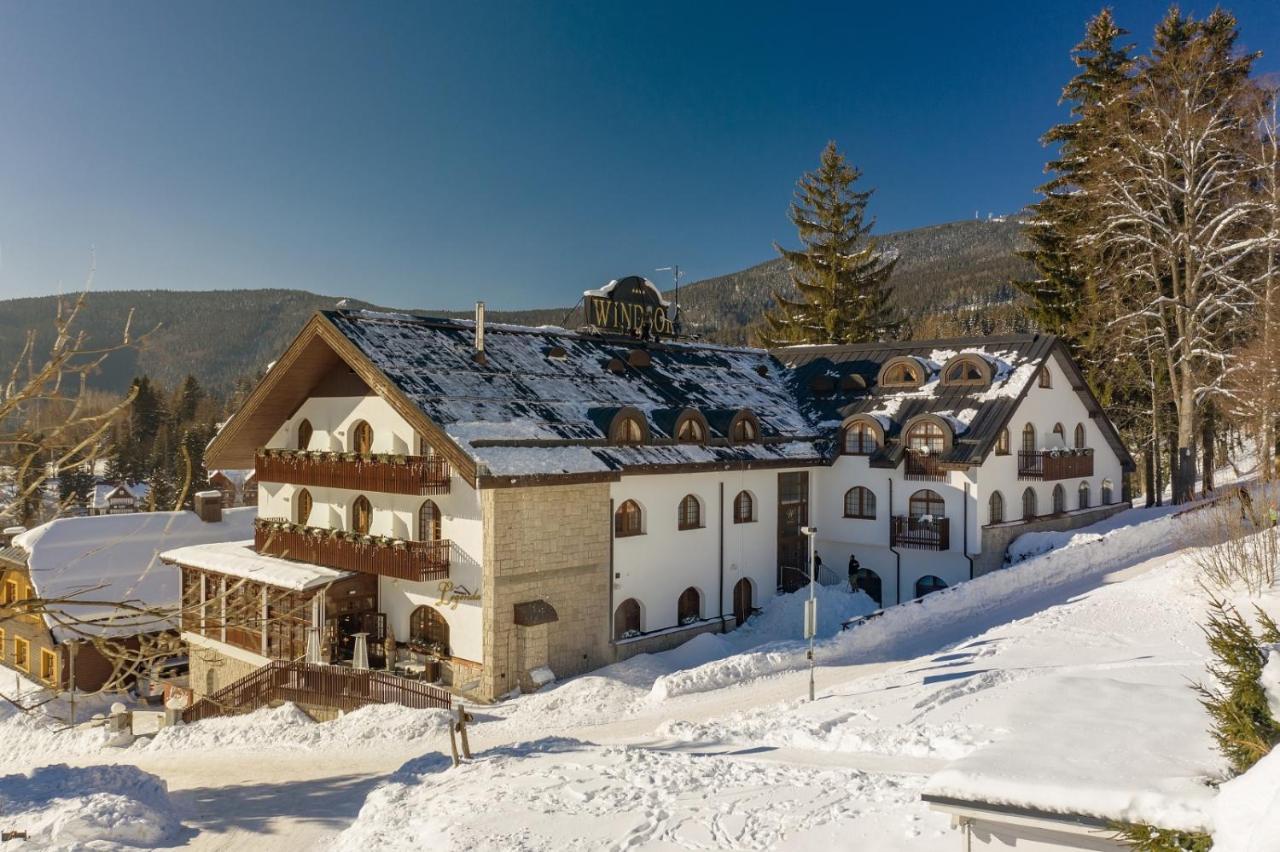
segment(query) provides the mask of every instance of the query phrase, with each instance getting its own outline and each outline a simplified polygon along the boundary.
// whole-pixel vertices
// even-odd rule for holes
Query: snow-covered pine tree
[[[1138,65],[1133,93],[1108,109],[1110,140],[1097,188],[1104,222],[1100,240],[1087,236],[1109,269],[1100,282],[1121,309],[1109,327],[1150,344],[1169,386],[1175,412],[1174,441],[1179,460],[1173,472],[1175,502],[1191,499],[1194,483],[1194,458],[1204,402],[1222,393],[1234,328],[1254,304],[1247,268],[1264,242],[1250,232],[1250,221],[1256,210],[1248,151],[1260,89],[1250,75],[1257,55],[1238,52],[1236,19],[1220,10],[1198,23],[1174,7],[1156,29],[1153,52]]]
[[[851,343],[890,338],[898,333],[901,323],[891,302],[888,283],[897,258],[880,251],[870,233],[875,221],[866,219],[866,208],[873,191],[859,191],[854,188],[862,173],[848,162],[832,140],[822,152],[819,168],[801,177],[788,215],[796,226],[803,249],[790,251],[775,243],[775,248],[789,264],[789,274],[800,298],[792,300],[775,291],[776,310],[768,312],[758,336],[766,347],[799,343]]]

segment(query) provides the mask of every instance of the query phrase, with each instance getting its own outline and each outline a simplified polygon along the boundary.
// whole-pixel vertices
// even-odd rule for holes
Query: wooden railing
[[[189,723],[212,717],[240,714],[286,702],[347,712],[372,704],[393,703],[416,709],[449,709],[453,703],[450,693],[441,688],[378,671],[292,661],[276,660],[216,692],[202,698],[182,713],[183,722]]]
[[[944,517],[927,520],[905,516],[894,516],[892,520],[891,533],[891,546],[941,551],[949,549],[949,519]]]
[[[330,535],[330,531],[311,527],[288,529],[273,528],[270,523],[261,523],[255,527],[255,548],[259,553],[327,567],[412,581],[425,581],[447,579],[449,574],[451,544],[448,540],[428,541],[403,541],[398,544],[361,541]]]
[[[1094,459],[1091,451],[1018,451],[1018,478],[1026,480],[1040,480],[1049,481],[1073,478],[1083,478],[1092,476],[1094,472]]]
[[[257,480],[305,486],[328,487],[411,495],[445,494],[450,491],[450,467],[443,458],[416,456],[389,456],[351,457],[347,454],[273,450],[258,452],[255,463]]]
[[[915,480],[942,481],[946,480],[946,472],[941,469],[938,456],[914,451],[907,449],[905,457],[905,478]]]

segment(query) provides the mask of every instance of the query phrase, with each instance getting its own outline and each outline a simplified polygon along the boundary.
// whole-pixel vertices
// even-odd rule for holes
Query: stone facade
[[[483,595],[484,666],[477,695],[489,700],[532,684],[528,672],[545,665],[559,678],[576,674],[613,662],[614,650],[609,640],[611,507],[607,483],[582,484],[487,489],[481,493],[484,526]],[[556,609],[557,621],[537,626],[515,625],[515,604],[542,599]]]
[[[189,662],[190,679],[189,684],[197,700],[253,673],[270,662],[265,658],[253,659],[249,652],[228,653],[201,638],[186,634],[183,638],[187,640],[190,653]]]

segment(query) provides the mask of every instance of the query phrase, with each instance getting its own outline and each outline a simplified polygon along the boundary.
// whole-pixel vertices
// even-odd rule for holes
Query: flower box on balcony
[[[343,488],[352,490],[417,495],[444,494],[450,491],[450,467],[443,458],[392,454],[364,454],[341,452],[266,449],[258,452],[256,460],[256,474],[258,481],[279,482],[302,486]]]

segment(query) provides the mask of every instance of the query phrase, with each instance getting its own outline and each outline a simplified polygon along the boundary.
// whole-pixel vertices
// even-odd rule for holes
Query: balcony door
[[[786,591],[793,591],[808,584],[807,545],[801,529],[808,524],[808,506],[809,476],[807,472],[779,473],[778,478],[777,579],[778,587]]]

